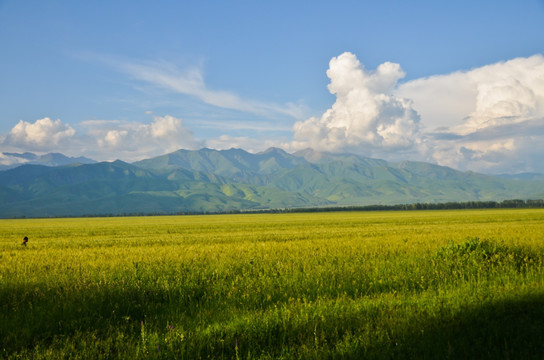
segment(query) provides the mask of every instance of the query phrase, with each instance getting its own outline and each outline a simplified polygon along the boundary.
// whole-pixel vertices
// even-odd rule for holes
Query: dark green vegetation
[[[268,358],[337,359],[540,359],[544,358],[544,209],[523,209],[515,210],[486,210],[242,215],[64,219],[0,220],[0,358],[68,359],[199,358],[231,359]],[[24,235],[30,238],[27,248],[19,245]]]
[[[418,162],[394,163],[347,154],[327,154],[309,150],[291,154],[275,148],[255,155],[239,149],[220,151],[204,149],[198,151],[180,150],[170,154],[130,164],[122,162],[87,164],[53,167],[26,165],[0,172],[0,217],[53,217],[66,216],[201,213],[247,210],[341,206],[388,205],[400,204],[481,201],[502,201],[506,199],[544,199],[544,179],[533,174],[527,180],[489,176]]]

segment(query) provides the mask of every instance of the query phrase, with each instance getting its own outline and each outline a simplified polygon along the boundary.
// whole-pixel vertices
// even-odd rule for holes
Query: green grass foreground
[[[357,212],[110,218],[0,220],[0,359],[142,359],[146,358],[207,359],[366,359],[450,359],[544,359],[544,210],[540,209],[391,212]],[[20,245],[24,235],[30,239],[27,247]]]

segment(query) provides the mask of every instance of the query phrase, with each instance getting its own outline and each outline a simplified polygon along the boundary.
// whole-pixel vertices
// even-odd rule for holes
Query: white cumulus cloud
[[[60,152],[69,156],[85,156],[98,160],[108,160],[121,159],[125,161],[133,161],[164,154],[181,148],[188,149],[197,149],[203,146],[204,142],[195,138],[192,131],[184,127],[182,119],[170,115],[154,116],[151,122],[145,123],[114,120],[91,120],[80,122],[77,127],[78,132],[69,124],[63,123],[60,119],[53,121],[48,118],[38,120],[34,123],[22,121],[15,125],[0,143],[1,147],[0,153],[4,151],[22,152],[33,151],[38,153],[53,152]],[[0,157],[0,163],[8,161]]]
[[[19,147],[31,150],[46,151],[56,148],[63,140],[68,139],[74,136],[76,132],[69,124],[63,124],[60,119],[52,120],[47,117],[42,119],[37,120],[33,123],[31,123],[21,120],[15,125],[3,141],[3,144],[14,147]]]
[[[154,138],[176,139],[183,130],[182,120],[178,118],[168,115],[163,117],[155,116],[153,122],[150,126],[151,133]]]
[[[193,132],[183,126],[183,120],[170,115],[163,116],[153,116],[153,121],[149,123],[124,122],[116,121],[88,121],[81,124],[86,127],[91,139],[95,139],[98,148],[97,152],[99,157],[103,157],[105,153],[115,153],[117,157],[129,161],[137,160],[146,157],[154,156],[177,150],[181,148],[188,149],[195,149],[202,146],[202,142],[194,138]]]
[[[306,147],[328,151],[346,151],[393,160],[407,159],[429,161],[459,169],[493,173],[510,173],[530,171],[544,172],[544,166],[540,159],[544,151],[544,56],[537,55],[526,58],[518,58],[473,69],[409,81],[404,83],[400,82],[405,75],[400,65],[388,62],[382,64],[374,71],[366,69],[353,54],[347,52],[331,59],[327,75],[330,79],[329,90],[336,98],[334,104],[319,117],[314,117],[294,123],[294,140],[287,148],[294,150]]]
[[[421,116],[421,121],[429,131],[427,141],[428,159],[456,168],[478,171],[501,172],[544,171],[544,166],[535,166],[544,151],[544,58],[541,54],[525,58],[518,58],[485,66],[467,71],[414,80],[398,86],[395,93],[400,96],[412,99],[415,108]]]
[[[127,135],[129,131],[123,130],[110,130],[106,132],[105,136],[104,137],[97,140],[99,146],[102,148],[106,147],[113,148],[117,147],[121,145],[123,140]]]
[[[406,75],[398,64],[387,62],[381,65],[374,71],[366,70],[353,53],[346,52],[331,60],[327,74],[330,79],[329,91],[336,96],[336,102],[319,118],[314,117],[294,124],[294,148],[310,147],[318,150],[335,151],[353,151],[375,156],[394,151],[413,151],[420,141],[419,114],[413,109],[411,100],[392,94],[397,82]]]

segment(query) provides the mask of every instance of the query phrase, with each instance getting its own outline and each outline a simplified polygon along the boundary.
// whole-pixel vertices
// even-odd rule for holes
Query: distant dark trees
[[[456,202],[434,203],[418,203],[391,205],[375,205],[353,206],[339,206],[300,208],[264,209],[247,209],[241,210],[235,209],[223,211],[181,211],[174,213],[150,213],[136,212],[132,213],[84,215],[79,217],[106,217],[129,216],[152,216],[175,215],[202,215],[225,214],[262,213],[291,213],[347,211],[399,211],[422,210],[474,209],[513,208],[544,208],[544,199],[531,200],[511,199],[512,200],[494,201],[478,201]],[[24,219],[24,216],[19,217]]]
[[[277,210],[283,212],[316,212],[339,211],[385,211],[389,210],[393,211],[422,210],[436,210],[459,209],[482,209],[505,208],[544,208],[544,200],[540,199],[534,200],[529,200],[513,199],[499,202],[495,201],[477,201],[457,202],[435,203],[418,203],[391,205],[377,205],[357,206],[335,207],[305,208],[287,209]]]

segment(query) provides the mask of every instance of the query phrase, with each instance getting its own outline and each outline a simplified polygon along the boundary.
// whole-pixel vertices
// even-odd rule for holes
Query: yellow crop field
[[[137,358],[218,358],[233,359],[310,358],[544,358],[544,209],[493,210],[354,212],[183,216],[0,220],[0,358],[88,359]],[[29,239],[27,246],[20,243],[26,235]]]

